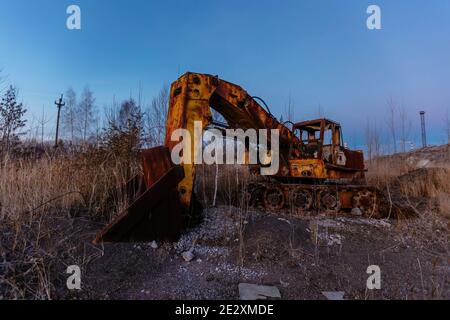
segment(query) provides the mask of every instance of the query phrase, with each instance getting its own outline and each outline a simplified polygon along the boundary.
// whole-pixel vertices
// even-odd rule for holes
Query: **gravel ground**
[[[98,299],[239,299],[238,285],[242,282],[256,284],[278,286],[283,299],[325,299],[323,291],[345,291],[345,299],[450,299],[450,276],[448,241],[449,228],[444,222],[437,227],[443,237],[421,238],[407,236],[417,227],[423,227],[423,222],[419,220],[404,222],[342,217],[304,220],[277,217],[257,211],[244,214],[237,208],[223,206],[208,210],[205,220],[201,225],[185,233],[177,243],[107,244],[101,251],[88,247],[94,257],[83,267],[82,290],[76,293],[68,292],[64,298]],[[366,289],[367,269],[371,265],[378,265],[381,270],[381,290],[370,290]],[[187,252],[192,253],[188,262],[182,255]]]

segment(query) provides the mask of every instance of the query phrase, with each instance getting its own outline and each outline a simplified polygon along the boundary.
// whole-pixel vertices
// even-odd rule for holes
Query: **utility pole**
[[[425,111],[420,111],[421,122],[422,138],[422,142],[423,148],[427,147],[426,133],[425,120]]]
[[[55,105],[57,106],[58,110],[57,119],[56,130],[55,145],[54,147],[55,149],[58,148],[58,142],[59,128],[60,116],[61,108],[66,105],[65,104],[63,101],[63,95],[61,94],[59,101],[55,101]]]

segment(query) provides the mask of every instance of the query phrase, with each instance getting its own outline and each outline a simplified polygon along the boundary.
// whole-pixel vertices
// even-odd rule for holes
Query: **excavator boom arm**
[[[260,105],[241,87],[208,74],[187,73],[172,84],[166,129],[165,145],[171,151],[179,141],[172,141],[172,135],[175,130],[182,128],[187,130],[193,138],[195,134],[194,121],[200,121],[204,128],[213,123],[211,108],[218,112],[227,122],[231,128],[248,129],[279,129],[280,142],[280,170],[288,170],[287,157],[291,143],[300,142],[292,131],[281,123],[272,115]],[[178,185],[182,203],[189,209],[192,196],[193,188],[195,181],[195,164],[183,164],[185,179]],[[197,153],[202,150],[192,145],[191,154],[193,159],[197,158]]]

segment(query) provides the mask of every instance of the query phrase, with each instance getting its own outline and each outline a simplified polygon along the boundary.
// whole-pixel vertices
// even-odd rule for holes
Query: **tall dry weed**
[[[37,158],[23,158],[6,155],[0,159],[0,296],[6,299],[52,299],[57,295],[56,284],[61,276],[59,268],[66,261],[73,261],[80,265],[89,261],[83,249],[81,261],[76,261],[79,256],[75,254],[79,240],[75,240],[81,233],[73,228],[73,217],[83,215],[92,220],[108,220],[125,206],[127,202],[126,195],[121,194],[119,186],[123,184],[140,169],[136,159],[130,159],[112,151],[92,148],[76,154],[64,153],[47,154]]]

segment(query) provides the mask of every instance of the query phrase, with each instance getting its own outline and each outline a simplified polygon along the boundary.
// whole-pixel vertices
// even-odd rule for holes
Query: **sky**
[[[444,118],[450,107],[450,0],[370,0],[309,0],[199,0],[193,1],[107,0],[0,0],[0,68],[7,81],[19,87],[21,99],[29,110],[28,119],[39,117],[43,109],[52,123],[56,113],[55,99],[71,85],[79,94],[87,84],[94,92],[99,109],[112,102],[114,96],[120,100],[137,93],[140,83],[143,89],[144,101],[150,101],[164,85],[170,84],[186,71],[209,73],[242,86],[252,95],[263,97],[275,115],[280,116],[289,100],[293,103],[295,119],[299,121],[323,115],[343,123],[345,140],[354,148],[364,145],[364,131],[369,122],[386,131],[387,101],[391,99],[407,111],[411,125],[410,139],[419,144],[420,138],[419,110],[426,110],[428,141],[436,145],[447,140]],[[381,8],[382,30],[369,30],[366,25],[368,6],[373,4]],[[81,30],[67,30],[67,7],[74,4],[81,8]]]

